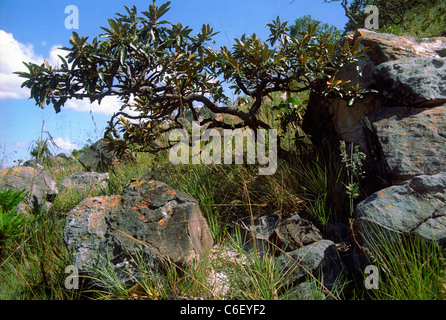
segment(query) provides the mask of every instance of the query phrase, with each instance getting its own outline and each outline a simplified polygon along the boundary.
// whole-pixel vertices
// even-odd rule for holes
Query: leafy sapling
[[[346,193],[349,197],[350,209],[350,216],[352,216],[353,210],[353,200],[360,195],[359,188],[359,182],[365,172],[362,170],[363,162],[367,156],[363,152],[359,151],[359,145],[354,146],[351,143],[348,148],[350,152],[347,152],[347,147],[345,141],[341,141],[339,149],[340,149],[341,161],[344,164],[347,171],[347,176]]]

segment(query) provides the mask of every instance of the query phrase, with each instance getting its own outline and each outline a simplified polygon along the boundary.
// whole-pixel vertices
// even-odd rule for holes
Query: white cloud
[[[56,67],[60,66],[61,62],[60,58],[57,56],[61,56],[65,58],[67,57],[68,51],[60,49],[63,47],[60,45],[55,45],[51,47],[48,58],[47,59],[48,62],[51,66]],[[68,65],[71,66],[71,64]]]
[[[54,139],[54,141],[59,148],[65,150],[69,150],[78,149],[78,146],[74,143],[73,143],[69,140],[67,140],[61,137],[58,137]]]
[[[6,99],[10,98],[15,99],[25,99],[29,97],[29,89],[25,88],[20,88],[25,79],[13,73],[19,71],[25,72],[28,71],[23,62],[29,63],[30,62],[41,65],[44,61],[44,57],[36,53],[32,44],[23,44],[14,39],[13,34],[0,29],[0,99]],[[58,55],[65,56],[67,51],[59,49],[63,46],[57,45],[51,47],[47,58],[46,58],[50,65],[55,66],[60,64]]]
[[[93,104],[87,99],[80,100],[74,99],[68,100],[65,104],[63,108],[69,109],[82,112],[87,112],[100,113],[110,115],[118,111],[122,103],[118,97],[110,96],[111,97],[106,97],[102,100],[100,105],[96,100]]]
[[[22,61],[37,63],[41,61],[43,62],[43,57],[37,55],[34,51],[33,45],[29,44],[23,44],[17,41],[13,38],[13,34],[0,30],[0,99],[12,98],[17,99],[27,98],[30,94],[26,88],[21,89],[20,87],[24,79],[20,78],[12,72],[19,71],[26,71],[26,67],[23,65]]]
[[[64,108],[82,112],[100,113],[108,115],[112,115],[120,110],[123,103],[118,96],[108,96],[103,98],[100,104],[96,101],[92,103],[87,99],[80,100],[74,99],[68,100],[65,104]],[[138,115],[140,113],[130,110],[127,106],[123,111],[132,116]],[[134,104],[132,96],[129,101],[130,106]]]
[[[44,57],[35,53],[34,48],[32,44],[23,44],[14,39],[13,34],[0,29],[0,99],[25,99],[29,98],[29,88],[19,88],[25,79],[12,73],[18,71],[28,71],[22,61],[35,63],[40,65],[44,62]],[[87,99],[82,100],[72,99],[66,102],[64,108],[74,110],[81,112],[87,112],[100,113],[108,115],[118,112],[122,104],[118,97],[106,97],[102,100],[100,105],[96,102],[92,103]],[[46,59],[51,66],[60,66],[60,61],[59,55],[65,57],[68,52],[61,49],[62,45],[56,45],[51,47]],[[130,111],[130,115],[135,115],[135,112]]]

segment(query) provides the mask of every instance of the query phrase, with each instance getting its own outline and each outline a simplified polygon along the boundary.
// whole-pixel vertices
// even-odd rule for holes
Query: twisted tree
[[[115,19],[108,19],[109,26],[101,28],[106,32],[90,41],[74,32],[69,42],[71,46],[63,49],[69,52],[65,58],[60,56],[60,66],[50,66],[47,61],[41,65],[25,63],[29,72],[18,72],[20,77],[26,78],[22,85],[30,89],[31,96],[40,108],[52,103],[57,114],[68,99],[87,99],[100,102],[107,96],[118,96],[122,102],[122,109],[112,116],[105,134],[111,149],[122,153],[129,146],[132,150],[153,152],[172,147],[172,141],[162,145],[154,142],[159,136],[177,128],[185,128],[188,124],[184,116],[186,111],[192,114],[193,119],[210,128],[269,128],[268,124],[259,119],[258,114],[265,96],[275,92],[299,92],[307,90],[317,90],[324,94],[336,94],[352,99],[359,91],[359,87],[348,87],[347,82],[335,80],[335,70],[347,63],[355,63],[362,53],[358,43],[351,48],[346,41],[342,48],[332,41],[332,35],[317,33],[317,24],[311,24],[296,37],[290,37],[287,22],[281,22],[279,18],[265,25],[270,29],[270,37],[262,42],[255,34],[237,39],[231,48],[223,47],[215,49],[210,46],[216,33],[210,25],[206,24],[193,36],[192,29],[179,23],[174,24],[162,19],[169,10],[170,1],[158,6],[154,0],[147,10],[139,15],[135,6],[131,8],[125,7],[125,14],[117,13]],[[224,87],[229,87],[235,95],[250,97],[250,105],[243,109],[231,104]],[[200,117],[197,105],[202,105],[211,116]],[[134,110],[131,114],[125,111],[129,106]]]

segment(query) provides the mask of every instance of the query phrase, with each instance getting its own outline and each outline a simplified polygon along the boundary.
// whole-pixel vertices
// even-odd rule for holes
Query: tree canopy
[[[336,69],[348,63],[355,63],[363,53],[358,43],[350,47],[347,41],[342,47],[332,41],[333,34],[318,32],[318,23],[310,23],[298,37],[290,37],[287,22],[282,22],[279,17],[265,26],[271,31],[267,41],[261,41],[255,34],[239,37],[231,48],[224,46],[214,50],[210,45],[216,33],[209,24],[204,24],[199,32],[193,35],[192,29],[179,23],[175,24],[163,19],[170,8],[170,1],[158,6],[154,0],[147,10],[138,13],[137,8],[124,6],[126,13],[117,13],[115,18],[108,19],[108,26],[101,28],[106,32],[91,40],[74,32],[70,38],[67,57],[60,56],[60,66],[50,66],[47,61],[41,65],[25,63],[29,72],[18,72],[20,77],[26,78],[22,86],[30,89],[31,98],[42,108],[51,103],[58,114],[68,99],[87,99],[100,102],[107,96],[118,96],[122,102],[122,109],[112,116],[105,134],[112,148],[119,152],[130,146],[135,151],[156,151],[172,147],[171,143],[161,146],[155,142],[158,136],[176,128],[185,128],[184,113],[189,110],[195,120],[211,128],[269,128],[268,124],[260,120],[257,114],[261,106],[264,97],[274,92],[289,92],[293,93],[309,90],[319,91],[323,94],[336,94],[350,100],[361,90],[357,87],[349,87],[347,82],[335,79]],[[250,97],[250,105],[243,109],[231,104],[224,86],[228,86],[234,94]],[[210,114],[222,116],[199,117],[198,105],[202,105]],[[134,110],[131,114],[124,109],[129,106]]]
[[[290,36],[294,37],[298,37],[302,33],[306,33],[308,25],[318,23],[317,32],[323,34],[330,34],[334,36],[332,38],[335,43],[339,41],[341,37],[341,33],[337,27],[328,24],[312,18],[311,15],[306,15],[295,20],[294,24],[290,28]]]

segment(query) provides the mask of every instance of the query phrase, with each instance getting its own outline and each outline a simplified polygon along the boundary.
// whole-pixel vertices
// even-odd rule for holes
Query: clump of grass
[[[374,263],[380,270],[379,279],[379,289],[367,290],[368,296],[373,299],[385,300],[389,299],[394,300],[431,300],[446,299],[445,291],[446,287],[446,265],[445,254],[437,242],[431,242],[417,237],[399,236],[391,240],[385,232],[376,231],[374,239],[370,239],[370,249],[373,256],[376,260]]]
[[[135,162],[129,162],[124,165],[118,166],[109,170],[109,188],[107,194],[112,195],[121,194],[128,183],[134,178],[141,178],[147,171],[151,169],[154,164],[153,159],[156,157],[147,153],[137,153]]]
[[[65,178],[72,174],[82,172],[86,172],[86,169],[82,166],[80,162],[72,159],[53,161],[52,164],[44,163],[44,169],[50,173],[53,179],[57,182],[61,181]]]
[[[5,246],[8,241],[19,236],[23,235],[22,230],[29,219],[23,212],[17,212],[17,207],[21,201],[23,201],[27,194],[26,190],[19,191],[7,189],[0,191],[0,258],[2,252],[3,246]]]
[[[337,166],[335,162],[327,162],[321,154],[317,154],[314,159],[305,157],[297,158],[293,167],[292,171],[298,184],[298,194],[302,199],[306,201],[309,213],[319,221],[324,226],[328,223],[330,218],[334,217],[337,218],[342,217],[343,206],[342,185],[342,170]]]
[[[53,202],[51,210],[53,212],[66,212],[71,210],[77,205],[84,199],[92,197],[96,197],[106,195],[108,192],[107,188],[103,188],[99,186],[94,185],[89,187],[84,188],[66,187],[58,194]]]
[[[57,218],[50,213],[40,210],[35,216],[33,220],[28,222],[23,229],[23,235],[14,239],[10,243],[10,250],[4,255],[0,265],[0,299],[7,299],[30,300],[36,299],[40,300],[55,299],[78,299],[82,294],[82,290],[67,290],[65,287],[65,267],[72,264],[70,257],[62,237],[62,230],[64,221]]]

